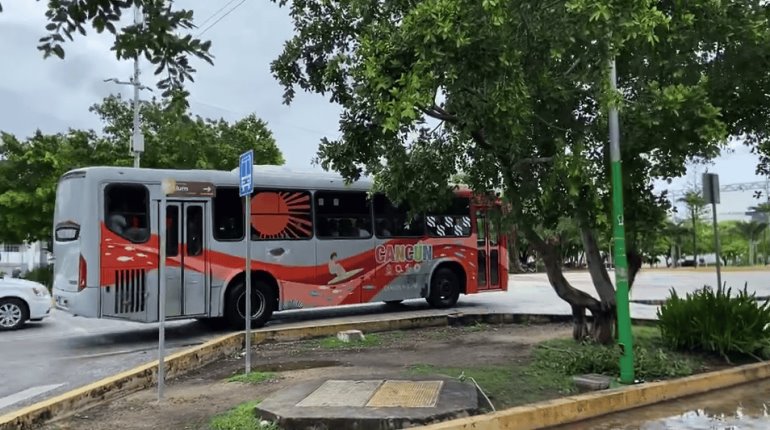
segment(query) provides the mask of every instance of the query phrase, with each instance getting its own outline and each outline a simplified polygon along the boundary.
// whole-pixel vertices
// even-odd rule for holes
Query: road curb
[[[688,377],[612,389],[591,393],[572,396],[511,408],[506,410],[419,427],[423,430],[527,430],[542,429],[560,425],[564,425],[644,406],[649,406],[654,404],[765,379],[770,378],[770,361],[723,370],[694,375]]]
[[[252,345],[268,341],[302,340],[333,335],[342,330],[357,329],[366,332],[378,332],[475,323],[480,322],[492,324],[525,324],[564,323],[573,321],[570,315],[512,314],[479,311],[459,312],[449,314],[399,317],[396,313],[392,318],[373,318],[349,322],[312,325],[314,323],[293,327],[264,328],[252,332]],[[34,428],[54,419],[59,419],[100,404],[152,386],[156,384],[158,359],[148,363],[6,414],[0,417],[0,430],[24,430]],[[165,358],[166,378],[173,378],[241,351],[244,347],[245,332],[237,332],[216,338],[194,347],[171,354]],[[634,324],[648,325],[657,323],[650,320],[634,320]]]

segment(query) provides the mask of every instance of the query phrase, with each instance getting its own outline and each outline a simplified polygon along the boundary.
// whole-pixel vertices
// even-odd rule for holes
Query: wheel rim
[[[265,312],[266,302],[264,294],[260,290],[256,290],[252,292],[251,308],[252,312],[251,319],[253,320],[258,318]],[[245,305],[246,307],[245,298],[245,292],[242,292],[238,299],[237,306],[238,313],[240,317],[245,319]]]
[[[21,308],[17,305],[13,303],[6,303],[0,306],[0,326],[6,328],[10,328],[16,326],[21,320],[22,316],[22,312]]]

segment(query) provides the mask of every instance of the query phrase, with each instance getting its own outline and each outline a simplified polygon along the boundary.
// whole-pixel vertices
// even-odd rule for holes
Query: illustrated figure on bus
[[[332,251],[328,265],[329,273],[336,276],[328,282],[328,285],[336,284],[347,280],[360,273],[363,269],[359,268],[348,271],[339,263],[336,261],[337,257],[337,253]]]

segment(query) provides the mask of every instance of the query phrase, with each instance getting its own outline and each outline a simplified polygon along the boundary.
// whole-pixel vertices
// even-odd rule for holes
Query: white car
[[[0,331],[17,329],[28,321],[39,321],[49,316],[52,306],[52,299],[46,287],[40,283],[16,278],[0,278]]]

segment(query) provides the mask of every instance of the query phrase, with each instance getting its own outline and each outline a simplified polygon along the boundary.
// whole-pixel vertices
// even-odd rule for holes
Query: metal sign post
[[[158,301],[159,343],[158,368],[157,374],[158,392],[158,402],[162,401],[164,393],[165,365],[165,319],[166,297],[166,250],[167,230],[166,219],[167,215],[166,200],[166,196],[172,192],[174,188],[174,180],[164,179],[161,186],[162,191],[159,206],[159,265],[158,274],[159,278]]]
[[[251,367],[251,263],[251,248],[250,244],[251,232],[251,195],[253,191],[253,149],[241,154],[239,162],[240,196],[245,197],[244,212],[244,231],[246,247],[245,268],[245,310],[244,314],[245,324],[245,374],[250,373]]]
[[[717,174],[709,173],[704,173],[702,180],[703,192],[704,200],[712,205],[712,215],[714,234],[714,239],[716,262],[716,269],[718,288],[722,287],[721,274],[721,270],[720,243],[717,218],[716,204],[720,202],[720,198],[719,179]]]

